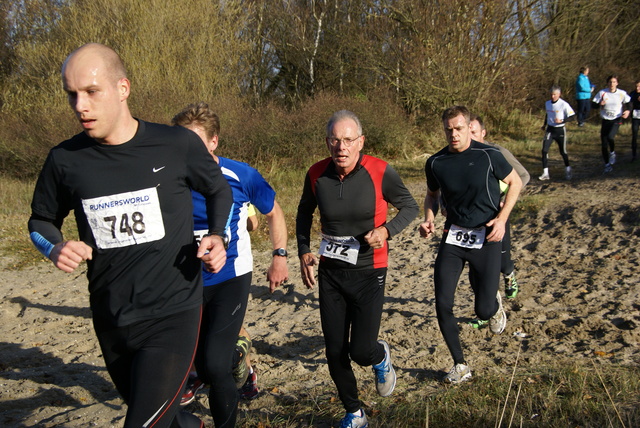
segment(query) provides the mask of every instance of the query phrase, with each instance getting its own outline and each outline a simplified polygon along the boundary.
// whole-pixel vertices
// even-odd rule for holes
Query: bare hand
[[[74,271],[79,265],[83,261],[92,259],[92,248],[85,243],[80,241],[66,241],[56,244],[53,248],[49,256],[55,266],[62,271],[69,273]]]
[[[314,266],[319,264],[316,256],[312,253],[304,253],[300,258],[300,267],[302,279],[307,288],[312,289],[315,284],[314,271]]]
[[[433,221],[429,220],[420,224],[419,229],[420,235],[425,238],[429,238],[435,231],[435,225]]]
[[[383,248],[389,236],[388,231],[385,226],[381,226],[370,231],[364,236],[365,241],[369,244],[372,248],[377,249]]]
[[[288,270],[287,261],[286,257],[278,256],[274,256],[270,267],[267,273],[267,280],[269,283],[270,292],[273,293],[278,286],[284,284],[288,279]]]
[[[218,235],[210,235],[202,238],[200,245],[197,252],[197,257],[202,260],[205,268],[209,272],[217,273],[224,267],[226,260],[226,250],[222,238]]]
[[[497,216],[486,224],[487,227],[492,227],[491,233],[486,237],[487,241],[492,242],[500,242],[504,236],[505,232],[506,222],[499,220]]]

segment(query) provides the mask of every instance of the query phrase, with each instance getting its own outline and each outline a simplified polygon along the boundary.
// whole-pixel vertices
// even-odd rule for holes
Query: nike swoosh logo
[[[153,171],[154,173],[158,172],[165,168],[165,166],[163,166],[159,168],[155,168],[154,166]]]

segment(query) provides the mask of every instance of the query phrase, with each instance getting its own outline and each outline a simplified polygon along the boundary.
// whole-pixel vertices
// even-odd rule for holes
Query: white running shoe
[[[360,409],[361,416],[357,416],[356,414],[352,413],[346,413],[345,417],[340,421],[340,428],[365,428],[369,427],[367,417],[363,409]]]
[[[606,163],[604,169],[604,174],[605,174],[609,173],[613,171],[613,168],[610,163]]]
[[[539,175],[539,180],[544,181],[548,180],[550,179],[550,175],[547,173],[543,173],[540,177]]]
[[[372,366],[375,377],[375,381],[378,394],[383,397],[386,397],[392,394],[396,384],[396,374],[391,361],[390,349],[386,341],[382,340],[378,340],[379,343],[383,345],[385,352],[385,357],[382,362]]]
[[[454,366],[445,377],[444,380],[445,383],[455,384],[463,382],[470,379],[472,376],[471,371],[468,365],[464,364],[455,364]]]
[[[495,334],[501,334],[504,330],[506,326],[507,320],[506,314],[503,308],[501,296],[498,290],[497,296],[498,306],[499,306],[497,312],[490,318],[489,322],[491,331]]]

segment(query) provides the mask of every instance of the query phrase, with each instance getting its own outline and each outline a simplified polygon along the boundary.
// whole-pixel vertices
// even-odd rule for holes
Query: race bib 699
[[[164,237],[165,231],[157,191],[154,186],[152,188],[82,200],[83,209],[88,221],[98,248],[103,249],[117,248],[160,240]]]

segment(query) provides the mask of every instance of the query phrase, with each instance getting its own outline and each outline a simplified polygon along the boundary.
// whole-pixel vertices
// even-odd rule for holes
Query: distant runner
[[[600,108],[600,114],[602,119],[600,136],[601,140],[602,157],[605,164],[604,169],[605,174],[613,171],[613,166],[616,162],[615,144],[614,140],[623,119],[628,118],[630,112],[627,104],[632,100],[624,90],[618,88],[618,75],[612,75],[607,78],[607,83],[608,87],[598,92],[593,99],[594,103],[599,104]]]
[[[567,152],[567,141],[565,124],[575,119],[575,112],[569,104],[561,98],[561,88],[555,84],[551,89],[551,99],[545,102],[545,124],[541,125],[545,133],[542,150],[542,160],[543,172],[539,179],[542,180],[549,180],[550,176],[548,166],[548,152],[553,141],[556,141],[565,166],[565,179],[569,181],[572,177],[572,172]]]

